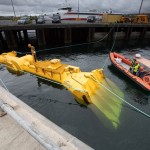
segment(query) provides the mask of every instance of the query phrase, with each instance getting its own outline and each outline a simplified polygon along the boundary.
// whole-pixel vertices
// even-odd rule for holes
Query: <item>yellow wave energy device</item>
[[[101,86],[103,85],[108,88],[110,88],[112,84],[107,79],[104,74],[103,69],[96,69],[90,72],[82,72],[79,67],[61,63],[61,60],[59,59],[44,60],[44,61],[37,60],[34,46],[31,46],[29,43],[28,47],[32,49],[31,50],[32,55],[28,54],[24,56],[20,57],[17,57],[17,53],[14,51],[6,53],[2,53],[0,56],[0,63],[1,63],[5,64],[8,68],[13,70],[16,71],[23,71],[31,73],[36,75],[59,83],[65,86],[74,96],[77,101],[82,104],[86,105],[90,104],[94,104],[108,119],[111,119],[112,114],[113,115],[112,111],[114,111],[114,113],[117,119],[118,119],[120,112],[121,107],[118,107],[113,110],[114,105],[110,106],[110,103],[107,107],[108,112],[110,108],[111,113],[106,112],[105,106],[104,103],[106,103],[108,98],[113,100],[114,99],[106,89]],[[113,88],[114,90],[114,86],[113,84]]]

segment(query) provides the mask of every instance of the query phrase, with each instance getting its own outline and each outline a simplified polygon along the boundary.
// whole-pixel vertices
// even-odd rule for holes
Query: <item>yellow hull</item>
[[[23,71],[28,72],[59,83],[63,85],[74,95],[78,102],[82,103],[83,104],[87,104],[92,103],[91,99],[90,97],[95,93],[99,86],[94,80],[101,82],[102,79],[105,78],[104,73],[103,75],[103,70],[98,69],[91,72],[81,72],[80,68],[75,66],[73,66],[66,64],[62,64],[60,60],[59,59],[55,59],[42,61],[35,61],[33,56],[31,55],[26,55],[22,57],[18,57],[16,56],[16,52],[13,51],[8,53],[4,53],[0,55],[0,63],[6,64],[7,66],[8,67],[16,71]]]
[[[43,61],[39,61],[36,59],[36,55],[33,46],[29,45],[31,49],[32,55],[26,55],[22,57],[18,57],[16,56],[16,52],[14,51],[8,53],[4,53],[0,55],[0,63],[6,64],[7,68],[8,68],[18,73],[19,72],[24,73],[22,72],[27,72],[52,81],[60,84],[67,88],[74,96],[78,103],[83,104],[91,108],[94,113],[98,116],[102,113],[102,115],[109,119],[113,127],[117,128],[119,124],[119,118],[122,106],[122,102],[120,102],[116,96],[110,92],[109,93],[109,89],[115,93],[117,93],[120,97],[124,97],[122,93],[116,85],[112,83],[109,79],[105,78],[105,76],[102,69],[97,69],[90,72],[82,72],[79,67],[73,66],[66,64],[62,64],[60,60],[58,59],[47,60]],[[102,116],[100,118],[105,124],[105,119],[104,121]],[[93,105],[88,105],[88,104],[92,104]]]

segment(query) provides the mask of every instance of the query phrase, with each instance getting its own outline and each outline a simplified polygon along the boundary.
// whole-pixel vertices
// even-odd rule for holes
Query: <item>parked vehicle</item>
[[[18,25],[21,24],[27,24],[31,23],[31,19],[28,17],[22,17],[17,21]]]
[[[36,20],[36,24],[44,24],[45,23],[45,19],[44,16],[41,15],[37,17]]]
[[[94,16],[88,16],[87,18],[87,22],[95,23],[94,22],[96,21],[96,17]]]
[[[59,14],[54,14],[52,17],[52,23],[61,23],[61,18]]]

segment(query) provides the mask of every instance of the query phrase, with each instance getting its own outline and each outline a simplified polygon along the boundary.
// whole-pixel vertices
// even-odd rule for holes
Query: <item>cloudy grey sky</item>
[[[111,8],[114,12],[125,13],[138,13],[140,6],[142,0],[72,0],[68,0],[68,4],[69,4],[74,8],[72,9],[77,9],[78,5],[78,1],[79,1],[80,6],[80,10],[87,10],[96,9],[101,11],[105,11]],[[62,4],[63,3],[65,3],[65,0],[12,0],[13,4],[15,9],[16,15],[20,16],[21,15],[38,14],[44,13],[44,14],[49,12],[54,11],[59,8]],[[0,0],[0,16],[5,15],[13,15],[13,10],[11,0]],[[150,0],[143,0],[143,4],[142,7],[141,12],[149,12],[150,14]]]

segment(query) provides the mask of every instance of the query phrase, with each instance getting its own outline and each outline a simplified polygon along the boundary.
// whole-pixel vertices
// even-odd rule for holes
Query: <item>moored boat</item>
[[[96,16],[94,17],[98,20],[102,19],[102,13],[98,12],[90,11],[81,11],[79,12],[75,10],[71,10],[73,9],[70,7],[65,7],[63,8],[59,8],[57,12],[57,14],[60,14],[61,18],[61,20],[87,20],[87,17],[90,16]]]
[[[131,71],[130,73],[130,67],[132,62],[133,61],[129,59],[120,54],[115,52],[111,52],[110,55],[110,59],[113,65],[120,71],[124,74],[141,87],[145,90],[148,91],[150,91],[150,68],[143,63],[139,61],[139,58],[136,59],[138,63],[141,63],[138,74],[134,75]],[[150,62],[149,60],[146,61]]]
[[[58,8],[58,10],[51,12],[50,12],[45,16],[49,16],[50,19],[54,14],[59,14],[61,18],[61,20],[87,20],[87,17],[89,16],[93,16],[97,19],[95,20],[101,20],[103,15],[103,13],[110,13],[108,14],[112,13],[112,11],[110,8],[108,11],[104,12],[99,11],[95,9],[86,10],[82,10],[78,8],[78,10],[76,10],[72,9],[72,7],[68,3],[66,0],[65,4],[64,2],[60,8]]]

